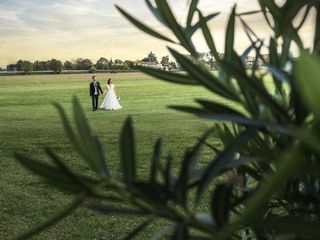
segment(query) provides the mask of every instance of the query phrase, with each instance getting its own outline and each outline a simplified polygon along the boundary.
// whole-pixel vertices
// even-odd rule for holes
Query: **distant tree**
[[[25,61],[21,60],[18,60],[16,64],[16,67],[17,71],[23,71],[22,68],[23,62]]]
[[[76,69],[79,70],[90,70],[93,65],[92,61],[91,60],[86,58],[87,59],[78,58],[76,61]]]
[[[83,70],[90,70],[93,65],[92,61],[90,59],[86,58],[87,59],[84,59],[82,64],[83,68]]]
[[[8,70],[6,71],[17,71],[17,65],[15,64],[11,64],[7,65],[6,69]]]
[[[36,71],[43,71],[43,69],[44,71],[43,66],[40,62],[40,60],[39,62],[38,60],[34,62],[33,65],[33,70]]]
[[[123,67],[125,70],[134,69],[134,62],[129,60],[125,60],[123,64]]]
[[[65,61],[63,65],[63,69],[68,70],[73,70],[74,68],[74,64],[70,61]]]
[[[124,64],[122,63],[124,62],[120,59],[115,59],[114,63],[118,65]]]
[[[160,63],[161,63],[162,66],[165,67],[169,65],[169,56],[167,55],[168,56],[163,56]]]
[[[56,73],[61,73],[62,69],[62,62],[59,60],[55,59],[51,59],[50,62],[49,66],[50,70],[54,71]]]
[[[77,58],[75,62],[75,69],[78,70],[82,70],[83,68],[83,59],[81,58]]]
[[[112,61],[112,57],[109,61],[109,69],[112,69],[114,64],[113,59]]]
[[[150,52],[148,55],[148,57],[150,60],[150,62],[154,63],[158,63],[158,61],[156,55],[154,53]]]
[[[33,64],[33,70],[36,71],[43,71],[50,70],[50,61],[35,61]]]
[[[158,63],[158,61],[156,55],[151,51],[148,55],[148,56],[141,61],[145,62],[154,63]]]
[[[29,61],[23,61],[21,65],[21,71],[23,71],[25,75],[30,74],[30,72],[34,71],[33,70],[33,63],[32,63]]]
[[[96,66],[96,68],[100,70],[104,70],[109,69],[109,62],[106,58],[102,57],[97,61],[97,62],[95,66]]]
[[[52,61],[49,60],[47,61],[40,61],[41,68],[44,70],[50,70],[50,62]]]

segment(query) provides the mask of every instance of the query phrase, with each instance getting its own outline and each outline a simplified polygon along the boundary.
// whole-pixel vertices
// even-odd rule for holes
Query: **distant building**
[[[159,63],[155,54],[151,51],[150,52],[147,57],[143,58],[142,60],[138,60],[134,62],[134,66],[150,67],[160,69],[164,67]]]
[[[150,67],[160,69],[164,67],[159,63],[153,62],[148,62],[140,60],[138,60],[134,62],[134,66]]]

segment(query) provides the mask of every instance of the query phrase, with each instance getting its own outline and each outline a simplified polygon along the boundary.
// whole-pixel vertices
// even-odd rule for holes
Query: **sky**
[[[38,60],[45,60],[56,58],[63,61],[79,58],[88,58],[95,61],[102,57],[134,60],[141,59],[151,51],[160,57],[168,54],[167,43],[152,37],[140,31],[130,23],[115,9],[114,5],[117,4],[150,26],[167,35],[172,36],[170,32],[161,25],[148,10],[144,0],[0,0],[0,67],[15,62],[20,59],[33,61]],[[209,25],[219,50],[223,51],[223,45],[227,18],[235,2],[239,12],[259,9],[256,0],[225,0],[221,1],[205,0],[200,0],[199,7],[205,15],[215,12],[221,12],[219,16],[211,21]],[[261,15],[253,15],[246,19],[259,36],[267,40],[270,34],[264,19]],[[168,0],[179,22],[184,24],[186,17],[188,0]],[[237,25],[236,39],[236,47],[237,51],[243,51],[248,44],[247,40],[239,25]],[[307,45],[311,43],[313,22],[312,15],[303,31],[303,38]],[[197,32],[193,40],[199,52],[208,50],[200,32]],[[179,47],[173,46],[180,50]]]

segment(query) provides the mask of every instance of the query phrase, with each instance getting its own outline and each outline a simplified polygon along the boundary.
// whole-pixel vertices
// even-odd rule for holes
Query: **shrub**
[[[97,71],[97,69],[93,66],[91,67],[89,72],[92,73],[96,73]]]

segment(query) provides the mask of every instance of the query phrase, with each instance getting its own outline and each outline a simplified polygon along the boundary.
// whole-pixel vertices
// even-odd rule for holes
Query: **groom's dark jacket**
[[[94,96],[95,90],[94,84],[92,81],[90,84],[90,96]],[[99,97],[101,91],[101,95],[103,93],[102,88],[101,90],[100,83],[98,82],[96,82],[97,86],[97,92]]]

